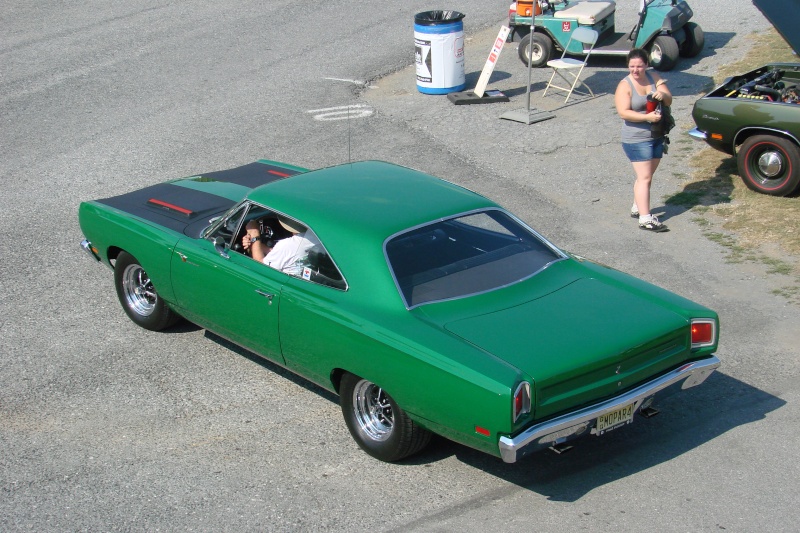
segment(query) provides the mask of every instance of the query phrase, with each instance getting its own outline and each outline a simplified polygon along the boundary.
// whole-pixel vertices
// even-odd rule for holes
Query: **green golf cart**
[[[704,33],[698,24],[689,21],[694,13],[685,0],[640,0],[638,20],[629,32],[617,32],[615,26],[616,3],[612,1],[535,0],[531,2],[512,3],[509,10],[509,26],[512,30],[511,39],[519,42],[519,58],[527,65],[530,60],[532,67],[544,67],[558,49],[559,56],[568,45],[567,54],[584,55],[586,51],[581,43],[575,40],[569,43],[571,34],[579,27],[587,27],[597,31],[599,37],[591,55],[626,56],[633,47],[648,50],[651,67],[661,71],[668,71],[675,67],[679,57],[694,57],[702,51],[704,44]],[[532,20],[534,29],[531,35]]]

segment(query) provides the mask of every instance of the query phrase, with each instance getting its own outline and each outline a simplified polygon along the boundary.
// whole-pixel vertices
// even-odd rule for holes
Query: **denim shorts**
[[[622,143],[623,150],[631,162],[639,162],[648,161],[652,159],[661,159],[663,155],[664,143],[664,137],[647,140],[642,142],[632,143]]]

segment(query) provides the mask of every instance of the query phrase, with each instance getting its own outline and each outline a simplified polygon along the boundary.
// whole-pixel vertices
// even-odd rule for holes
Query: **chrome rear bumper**
[[[504,462],[513,463],[522,457],[536,451],[594,432],[597,418],[631,404],[635,413],[643,407],[650,406],[644,402],[664,390],[680,384],[680,389],[684,390],[700,384],[720,366],[720,360],[713,355],[709,358],[686,364],[671,372],[618,396],[602,402],[530,427],[513,437],[500,437],[499,442],[499,451]]]

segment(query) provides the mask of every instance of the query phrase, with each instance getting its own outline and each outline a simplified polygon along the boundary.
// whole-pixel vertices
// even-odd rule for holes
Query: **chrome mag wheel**
[[[389,396],[378,386],[368,380],[360,380],[356,385],[353,391],[353,409],[356,420],[361,430],[370,438],[375,441],[380,442],[387,440],[392,434],[394,426],[394,415]]]
[[[339,387],[343,417],[351,434],[360,447],[370,455],[382,461],[398,461],[423,449],[430,442],[431,434],[428,430],[418,426],[385,390],[373,382],[350,373],[343,373]]]
[[[149,277],[142,267],[137,264],[132,264],[127,266],[123,272],[122,286],[126,302],[129,308],[136,313],[144,317],[150,316],[153,312],[157,303],[158,298],[157,294]]]
[[[114,274],[115,286],[118,298],[125,312],[131,320],[143,328],[153,331],[160,331],[173,324],[181,317],[173,312],[163,299],[159,297],[156,289],[148,274],[135,257],[124,251],[119,253],[114,264]]]

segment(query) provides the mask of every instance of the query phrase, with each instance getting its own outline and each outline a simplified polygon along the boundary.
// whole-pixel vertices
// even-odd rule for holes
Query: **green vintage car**
[[[692,113],[696,126],[687,133],[695,139],[704,141],[711,147],[736,156],[739,174],[749,189],[770,195],[787,196],[800,192],[800,63],[771,63],[746,73],[728,78],[723,83],[695,102]]]
[[[240,167],[167,182],[115,197],[81,203],[79,214],[85,252],[113,269],[118,296],[127,315],[145,329],[161,330],[182,316],[340,395],[345,424],[364,451],[381,460],[397,461],[424,448],[433,433],[512,462],[537,449],[560,446],[579,436],[604,433],[633,421],[635,415],[655,415],[654,397],[699,385],[717,368],[718,316],[711,310],[632,277],[562,251],[491,200],[458,186],[414,170],[382,162],[360,162],[313,171],[265,160]],[[258,243],[275,252],[284,240],[302,238],[306,244],[291,267],[280,270],[247,254]]]

